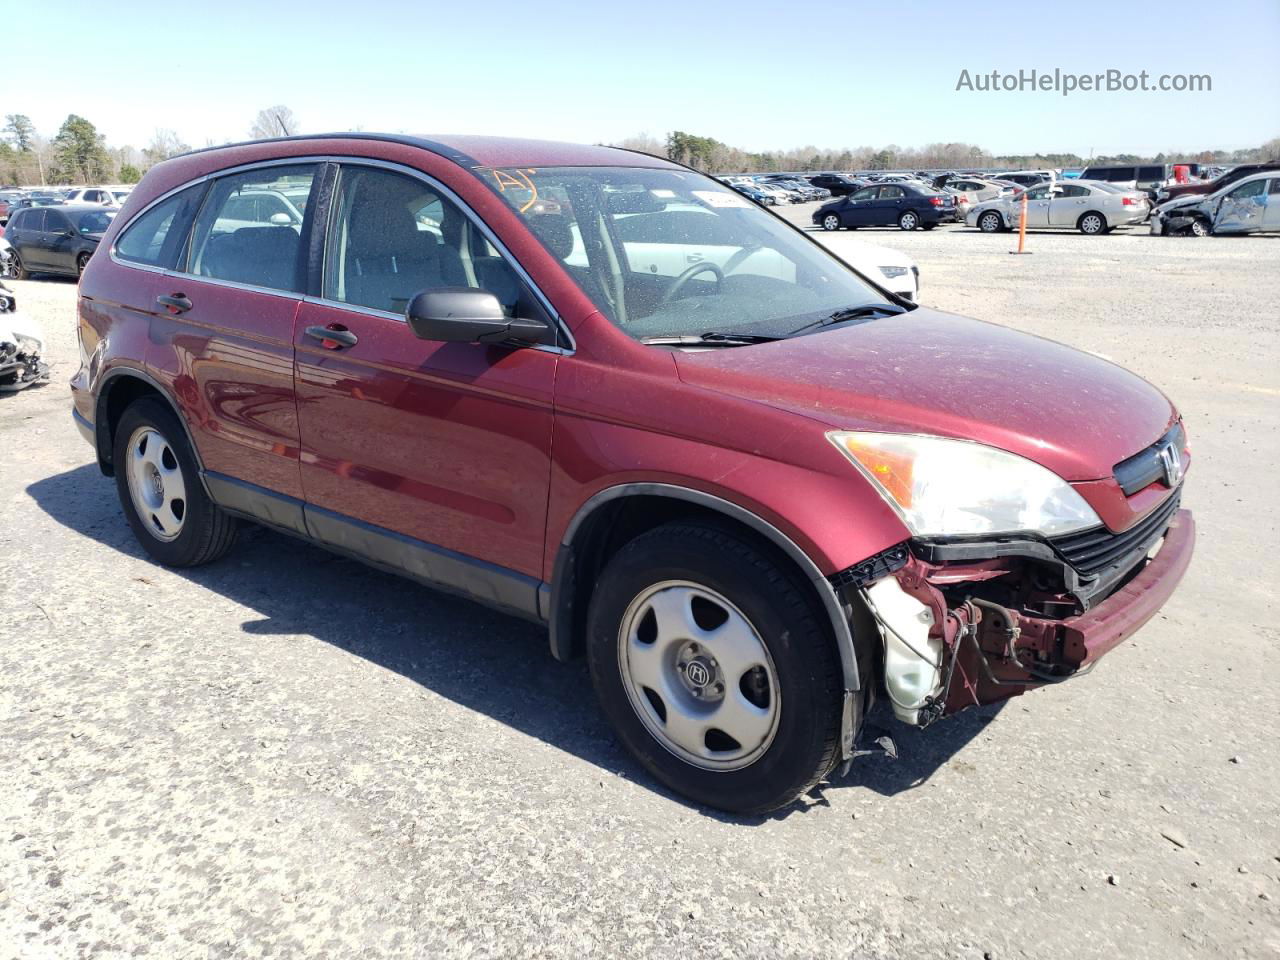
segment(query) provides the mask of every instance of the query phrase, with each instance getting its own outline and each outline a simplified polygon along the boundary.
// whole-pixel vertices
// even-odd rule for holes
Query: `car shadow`
[[[699,806],[662,787],[629,756],[596,706],[584,660],[563,664],[549,656],[545,629],[255,525],[245,524],[236,547],[218,563],[170,572],[253,611],[240,629],[257,637],[309,635],[394,672],[437,694],[593,764],[644,785],[711,818],[738,823],[764,822],[826,804],[830,791],[861,787],[889,797],[923,784],[995,716],[993,707],[968,712],[923,731],[898,723],[887,709],[875,708],[869,722],[889,729],[899,748],[899,758],[859,757],[848,775],[821,786],[806,799],[766,818],[742,818]],[[148,559],[126,523],[117,500],[114,482],[102,476],[95,465],[88,464],[31,484],[26,490],[49,517],[66,527],[130,558]],[[117,585],[121,589],[148,590],[144,581]]]

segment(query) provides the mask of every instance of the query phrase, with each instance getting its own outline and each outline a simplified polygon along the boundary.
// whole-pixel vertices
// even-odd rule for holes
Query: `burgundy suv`
[[[918,725],[1076,674],[1137,630],[1171,595],[1193,553],[1194,523],[1179,502],[1188,453],[1179,413],[1159,390],[1114,364],[1043,339],[918,307],[860,275],[797,229],[715,181],[680,165],[629,151],[528,141],[345,134],[277,140],[199,151],[153,167],[110,226],[79,287],[80,368],[72,382],[75,420],[116,485],[129,525],[154,559],[176,567],[210,562],[228,551],[240,521],[251,520],[547,625],[555,658],[586,654],[600,704],[631,751],[659,779],[700,802],[735,811],[763,812],[785,804],[855,756],[866,708],[881,693],[901,720]]]

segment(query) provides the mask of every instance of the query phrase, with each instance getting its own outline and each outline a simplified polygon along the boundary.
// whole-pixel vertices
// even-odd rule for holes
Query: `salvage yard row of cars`
[[[719,179],[743,195],[766,206],[822,200],[811,221],[826,231],[895,225],[902,230],[931,229],[942,223],[961,222],[987,233],[1019,228],[1025,198],[1028,229],[1070,229],[1092,236],[1150,221],[1152,233],[1206,236],[1215,233],[1246,233],[1280,230],[1280,179],[1267,175],[1280,169],[1275,161],[1220,169],[1190,164],[1091,166],[1073,175],[1057,170],[1010,171],[994,174],[943,172],[874,172],[854,175],[830,172],[813,175],[785,174],[723,176]]]

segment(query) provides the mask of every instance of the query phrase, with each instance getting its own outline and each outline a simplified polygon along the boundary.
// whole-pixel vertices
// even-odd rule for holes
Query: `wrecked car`
[[[585,657],[601,708],[623,743],[652,776],[698,803],[747,814],[779,808],[873,749],[864,718],[878,696],[906,723],[925,727],[962,710],[1079,677],[1156,613],[1185,573],[1195,543],[1192,516],[1181,504],[1190,451],[1180,411],[1156,387],[1107,360],[1033,336],[921,307],[723,184],[671,161],[612,148],[481,137],[429,138],[367,133],[288,138],[202,150],[154,165],[109,227],[77,290],[81,365],[71,381],[74,420],[115,485],[128,525],[152,559],[182,568],[222,558],[248,520],[544,625],[554,658]],[[303,222],[283,223],[242,199],[269,190],[289,192]]]
[[[43,349],[43,337],[39,326],[33,319],[18,316],[16,310],[16,298],[12,290],[0,282],[0,392],[12,392],[49,380],[48,366],[40,359]]]
[[[1249,176],[1207,196],[1185,195],[1161,205],[1152,212],[1150,226],[1151,235],[1187,235],[1202,237],[1217,234],[1230,234],[1280,231],[1280,171],[1272,170]]]

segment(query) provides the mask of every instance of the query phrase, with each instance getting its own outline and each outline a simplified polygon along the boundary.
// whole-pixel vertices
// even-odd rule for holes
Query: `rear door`
[[[166,272],[157,287],[157,302],[164,311],[153,324],[152,340],[159,346],[147,356],[185,391],[188,419],[216,498],[227,502],[232,477],[242,490],[267,491],[301,501],[302,491],[298,466],[298,427],[293,378],[293,324],[302,300],[307,260],[303,224],[245,220],[243,198],[264,191],[292,188],[306,190],[318,181],[319,163],[268,163],[217,178],[209,185],[179,269]]]
[[[1055,193],[1049,204],[1049,225],[1055,227],[1074,227],[1088,204],[1092,194],[1089,188],[1078,184],[1063,183],[1055,187]]]
[[[1267,179],[1260,178],[1245,183],[1230,191],[1220,202],[1214,225],[1215,231],[1237,233],[1258,231],[1262,229],[1267,202]]]
[[[444,184],[415,172],[352,163],[342,164],[328,219],[322,284],[302,307],[296,327],[297,386],[307,524],[314,536],[405,571],[518,610],[531,611],[540,579],[549,482],[553,384],[559,350],[418,340],[404,318],[406,306],[415,293],[434,287],[458,286],[489,290],[510,314],[549,316],[517,269]]]
[[[1269,181],[1269,186],[1262,230],[1270,231],[1280,231],[1280,178],[1274,178]]]

